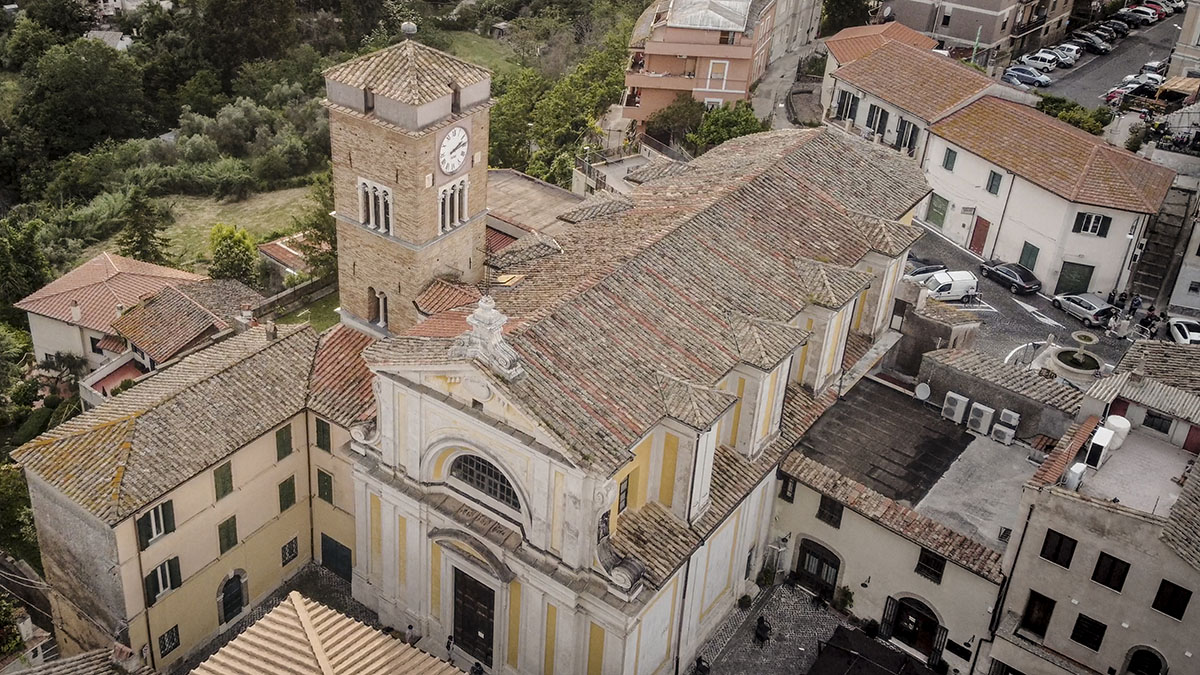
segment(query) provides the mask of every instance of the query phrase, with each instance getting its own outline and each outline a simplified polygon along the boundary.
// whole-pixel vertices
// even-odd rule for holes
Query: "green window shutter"
[[[333,494],[333,484],[332,475],[318,469],[317,475],[318,497],[332,505],[334,501]]]
[[[151,534],[150,521],[150,515],[146,514],[136,520],[136,526],[139,550],[144,551],[148,545]]]
[[[177,588],[181,587],[181,577],[178,557],[174,557],[168,560],[168,575],[171,588]]]
[[[331,451],[331,432],[329,422],[317,418],[316,423],[317,447],[326,451]]]
[[[293,475],[283,482],[278,485],[280,510],[281,514],[295,504],[296,499],[295,494],[295,479]]]
[[[145,601],[147,607],[153,606],[159,591],[156,572],[153,571],[144,578]]]
[[[221,523],[218,527],[220,553],[223,554],[237,545],[238,541],[236,525],[236,515]]]
[[[214,478],[216,498],[218,501],[233,492],[233,484],[231,462],[228,462],[214,469]]]
[[[281,460],[290,455],[292,451],[291,438],[291,427],[290,423],[276,431],[277,460]]]
[[[1098,232],[1098,236],[1103,238],[1107,236],[1111,223],[1111,217],[1107,216],[1101,216]]]
[[[1082,212],[1077,214],[1074,223],[1072,231],[1074,233],[1078,233],[1082,231],[1083,224],[1085,217],[1086,219],[1087,214]]]
[[[173,504],[171,500],[167,500],[161,504],[164,534],[175,531],[175,519],[173,511]]]

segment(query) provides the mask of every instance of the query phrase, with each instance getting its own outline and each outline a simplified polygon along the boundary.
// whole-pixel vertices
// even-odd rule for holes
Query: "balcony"
[[[627,72],[635,73],[639,73],[643,71],[645,66],[645,55],[641,52],[637,52],[632,54],[627,68]]]
[[[1015,23],[1012,28],[1012,37],[1020,37],[1030,33],[1040,28],[1046,24],[1047,19],[1047,15],[1040,15],[1022,23]]]
[[[667,89],[685,91],[690,91],[698,86],[703,87],[705,80],[700,80],[701,84],[697,84],[697,79],[694,73],[660,73],[645,71],[637,72],[631,71],[626,73],[625,84],[629,87],[635,87],[655,89]]]

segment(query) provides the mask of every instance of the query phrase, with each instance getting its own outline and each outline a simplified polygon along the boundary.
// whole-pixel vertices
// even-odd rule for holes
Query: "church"
[[[601,192],[584,199],[516,172],[488,169],[490,72],[411,40],[327,69],[342,323],[377,339],[361,353],[371,375],[376,415],[350,427],[354,502],[353,595],[393,627],[415,626],[436,654],[452,639],[452,655],[465,668],[477,661],[490,673],[645,675],[684,672],[723,615],[767,573],[788,565],[771,533],[779,464],[805,430],[833,402],[863,356],[886,350],[906,253],[921,232],[909,220],[928,190],[920,171],[891,150],[823,129],[776,131],[735,139],[686,164],[656,160],[628,178],[639,185],[629,196]]]

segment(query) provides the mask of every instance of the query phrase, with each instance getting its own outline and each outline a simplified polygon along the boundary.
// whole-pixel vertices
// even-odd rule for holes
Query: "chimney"
[[[143,663],[138,654],[128,647],[119,643],[114,643],[110,657],[110,664],[115,672],[130,674],[134,673],[143,667]]]
[[[275,323],[273,320],[269,320],[264,323],[264,331],[265,335],[268,340],[275,340],[277,337],[277,328]]]
[[[72,300],[70,304],[70,309],[72,322],[77,324],[81,322],[82,316],[82,310],[78,300]]]
[[[248,320],[253,317],[253,307],[252,303],[248,302],[243,302],[240,306],[241,317]]]
[[[125,306],[122,304],[118,304],[116,307],[116,313],[117,319],[121,317],[125,310]]]

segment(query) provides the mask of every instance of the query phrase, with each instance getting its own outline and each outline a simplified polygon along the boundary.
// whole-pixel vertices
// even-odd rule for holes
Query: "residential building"
[[[821,100],[823,109],[828,109],[832,100],[833,82],[831,75],[837,69],[869,54],[888,41],[899,41],[918,49],[931,50],[938,46],[936,41],[899,23],[889,22],[845,28],[834,35],[822,40],[827,52]]]
[[[1200,316],[1200,236],[1195,225],[1195,212],[1190,209],[1184,212],[1185,218],[1180,220],[1170,219],[1168,224],[1177,224],[1178,229],[1175,246],[1171,247],[1161,292],[1166,295],[1165,304],[1170,315],[1185,314],[1193,316]],[[1176,178],[1176,184],[1169,193],[1167,204],[1178,203],[1178,199],[1171,200],[1172,194],[1179,196],[1189,193],[1178,185],[1187,178],[1181,176]],[[1200,204],[1197,198],[1199,190],[1190,192],[1190,205]],[[1193,184],[1200,188],[1200,180]],[[1178,212],[1178,208],[1172,208],[1171,212]],[[1174,274],[1173,280],[1170,273],[1173,268]],[[1144,257],[1139,260],[1139,265],[1143,263]],[[1148,250],[1152,244],[1147,243]]]
[[[624,118],[637,122],[640,130],[654,113],[668,106],[683,92],[711,107],[749,99],[751,86],[762,76],[772,58],[772,34],[776,18],[777,0],[739,0],[720,2],[713,0],[655,0],[641,14],[634,27],[630,41],[630,61],[625,75]],[[789,0],[788,5],[795,13],[805,6],[808,25],[802,28],[806,36],[814,34],[820,11],[811,0]],[[794,42],[801,27],[795,15],[787,20],[788,39]]]
[[[1074,0],[988,0],[970,4],[917,0],[884,0],[879,13],[938,40],[939,48],[967,48],[976,53],[975,62],[996,71],[1007,65],[1012,58],[1058,41],[1066,34]]]
[[[933,192],[923,211],[923,221],[957,244],[987,258],[1019,262],[1037,275],[1046,293],[1122,290],[1127,282],[1129,267],[1143,239],[1148,220],[1158,212],[1176,174],[1033,108],[988,95],[933,123],[923,164]]]
[[[111,333],[100,341],[100,347],[115,356],[81,381],[80,396],[85,407],[93,407],[109,397],[113,389],[127,380],[134,380],[179,356],[199,349],[232,334],[237,326],[248,326],[252,318],[251,310],[259,305],[264,299],[258,292],[235,280],[229,279],[216,280],[205,279],[200,281],[171,284],[127,310],[110,324]]]
[[[1173,76],[1200,77],[1200,10],[1197,3],[1189,0],[1178,39],[1171,56],[1168,75]]]
[[[344,577],[350,577],[355,533],[347,448],[349,426],[373,412],[369,376],[357,355],[372,340],[341,325],[319,336],[306,326],[257,326],[158,370],[125,393],[57,427],[12,453],[26,473],[60,649],[66,657],[119,642],[161,671],[230,626],[308,561],[315,559]]]
[[[87,357],[91,369],[97,368],[119,353],[118,343],[104,340],[113,334],[112,323],[128,308],[132,307],[145,297],[157,293],[170,284],[202,280],[202,276],[136,260],[105,252],[84,263],[13,305],[27,312],[36,358],[40,360],[58,351]]]
[[[16,631],[16,635],[6,638],[6,651],[12,651],[0,657],[0,674],[6,675],[10,673],[25,672],[53,659],[56,654],[52,635],[38,626],[34,625],[28,612],[21,604],[15,604],[11,616],[12,626]],[[10,628],[6,625],[6,632]]]
[[[305,237],[303,232],[293,233],[265,243],[258,244],[257,248],[260,258],[268,264],[270,272],[268,285],[274,289],[283,290],[286,285],[284,280],[297,275],[310,275],[312,271],[303,248]]]
[[[459,675],[462,670],[419,649],[292,591],[271,610],[191,672],[195,675],[257,675],[261,673],[320,673],[327,675]]]
[[[831,95],[825,109],[825,118],[852,133],[872,138],[922,162],[928,145],[930,126],[985,96],[998,96],[1032,104],[1036,102],[1036,97],[1004,85],[953,59],[899,40],[890,40],[829,74]]]

